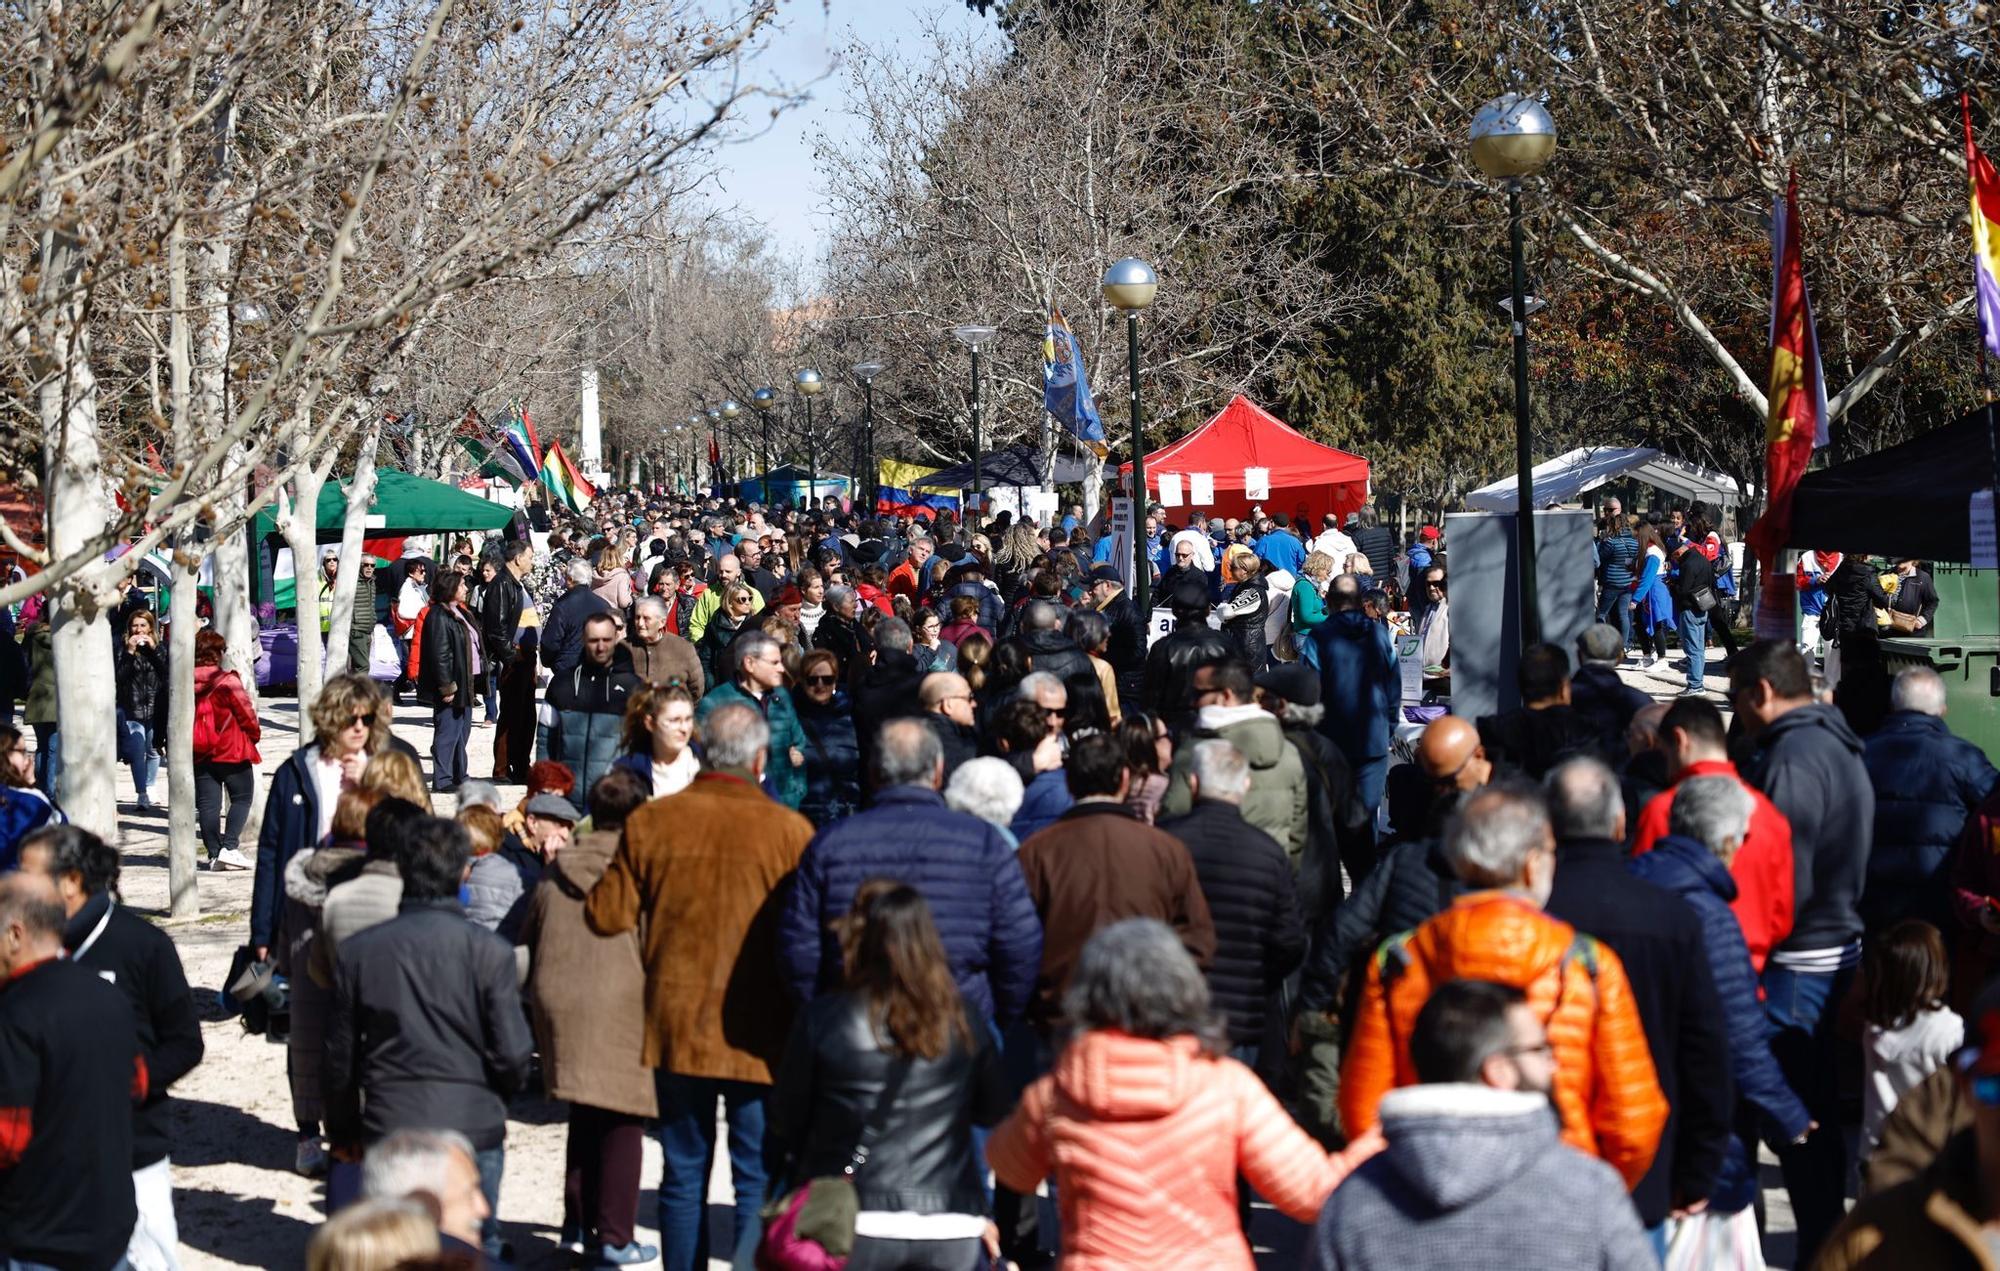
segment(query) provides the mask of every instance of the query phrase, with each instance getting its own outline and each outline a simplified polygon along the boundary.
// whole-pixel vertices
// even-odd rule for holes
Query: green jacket
[[[30,669],[30,683],[24,709],[24,722],[31,724],[57,724],[57,710],[54,661],[52,647],[52,634],[49,622],[45,619],[36,623],[26,637]]]
[[[1251,786],[1241,805],[1242,818],[1279,841],[1296,868],[1306,846],[1309,801],[1304,766],[1294,745],[1285,737],[1279,718],[1257,706],[1205,706],[1197,715],[1194,728],[1184,737],[1177,751],[1158,817],[1161,821],[1186,814],[1193,805],[1188,779],[1195,743],[1216,737],[1231,742],[1244,754],[1251,768]]]
[[[807,783],[803,757],[808,743],[789,692],[781,687],[767,694],[761,703],[732,682],[722,682],[708,692],[697,705],[696,718],[699,724],[718,706],[732,703],[751,706],[763,712],[770,730],[765,782],[773,798],[796,811],[806,794]],[[794,764],[794,752],[802,758]]]

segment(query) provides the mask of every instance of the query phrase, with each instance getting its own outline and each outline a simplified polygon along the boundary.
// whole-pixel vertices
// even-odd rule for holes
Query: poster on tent
[[[1012,518],[1018,518],[1022,515],[1021,496],[1022,491],[1014,487],[1000,486],[990,488],[985,492],[989,516],[996,516],[1004,512]]]
[[[1196,508],[1212,506],[1215,500],[1214,474],[1210,472],[1194,472],[1189,474],[1189,503]]]
[[[1111,498],[1109,519],[1113,541],[1111,563],[1118,574],[1122,585],[1129,589],[1132,585],[1132,570],[1136,532],[1133,500],[1125,495]]]

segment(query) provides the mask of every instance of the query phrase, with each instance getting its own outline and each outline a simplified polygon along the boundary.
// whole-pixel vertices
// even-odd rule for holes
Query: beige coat
[[[572,1103],[649,1118],[657,1114],[654,1075],[643,1059],[645,980],[636,931],[601,937],[590,930],[584,916],[585,898],[603,875],[617,849],[620,837],[616,831],[593,831],[579,836],[560,851],[531,898],[519,939],[533,953],[526,994],[549,1095]]]

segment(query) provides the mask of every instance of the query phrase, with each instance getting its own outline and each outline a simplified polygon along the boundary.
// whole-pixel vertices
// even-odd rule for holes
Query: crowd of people
[[[1872,720],[1828,699],[1793,641],[1731,649],[1727,715],[1708,694],[1657,702],[1619,677],[1632,629],[1645,656],[1670,609],[1700,686],[1704,621],[1728,559],[1699,515],[1661,531],[1606,510],[1599,618],[1575,643],[1520,653],[1517,707],[1477,720],[1406,710],[1393,635],[1416,638],[1430,683],[1450,673],[1446,543],[1432,526],[1401,542],[1372,516],[1144,519],[1145,551],[1173,629],[1153,637],[1097,522],[871,517],[629,493],[600,498],[588,514],[365,568],[366,593],[292,753],[269,780],[254,849],[238,844],[253,801],[260,726],[217,634],[196,639],[200,833],[212,870],[253,869],[245,974],[231,992],[284,1037],[299,1171],[327,1180],[313,1267],[509,1266],[498,1210],[511,1104],[538,1094],[569,1105],[560,1245],[580,1266],[937,1268],[1249,1267],[1252,1198],[1304,1225],[1307,1266],[1762,1267],[1759,1145],[1776,1152],[1797,1221],[1795,1266],[1986,1265],[1981,1197],[2000,1186],[2000,993],[1984,989],[2000,938],[2000,772],[1950,729],[1939,677],[1905,670]],[[9,865],[0,898],[0,1249],[19,1266],[176,1266],[166,1091],[202,1057],[194,1003],[170,939],[118,904],[118,855],[35,793],[36,765],[11,728],[1,754]],[[134,789],[147,804],[166,681],[155,621],[140,608],[122,628],[120,707],[145,733]],[[715,1249],[705,1203],[717,1152],[726,1153],[734,1209]],[[654,1245],[639,1238],[643,1146],[659,1139]],[[407,696],[431,719],[428,757],[390,729]],[[470,772],[468,738],[490,728],[492,769]],[[371,665],[380,624],[398,649],[391,676]]]

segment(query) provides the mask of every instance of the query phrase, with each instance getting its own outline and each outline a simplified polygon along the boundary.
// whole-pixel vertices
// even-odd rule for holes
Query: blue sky
[[[997,47],[1001,40],[993,20],[976,15],[960,0],[785,0],[775,27],[765,29],[745,63],[744,80],[808,94],[805,102],[772,122],[766,105],[753,104],[734,134],[741,139],[719,147],[720,188],[715,200],[766,227],[779,254],[816,259],[821,245],[821,175],[813,166],[814,138],[823,131],[833,140],[850,134],[856,123],[845,109],[846,83],[838,55],[857,33],[877,44],[907,44],[919,37],[925,18],[934,15],[953,29],[986,33]],[[718,1],[708,7],[723,13],[731,7]]]

